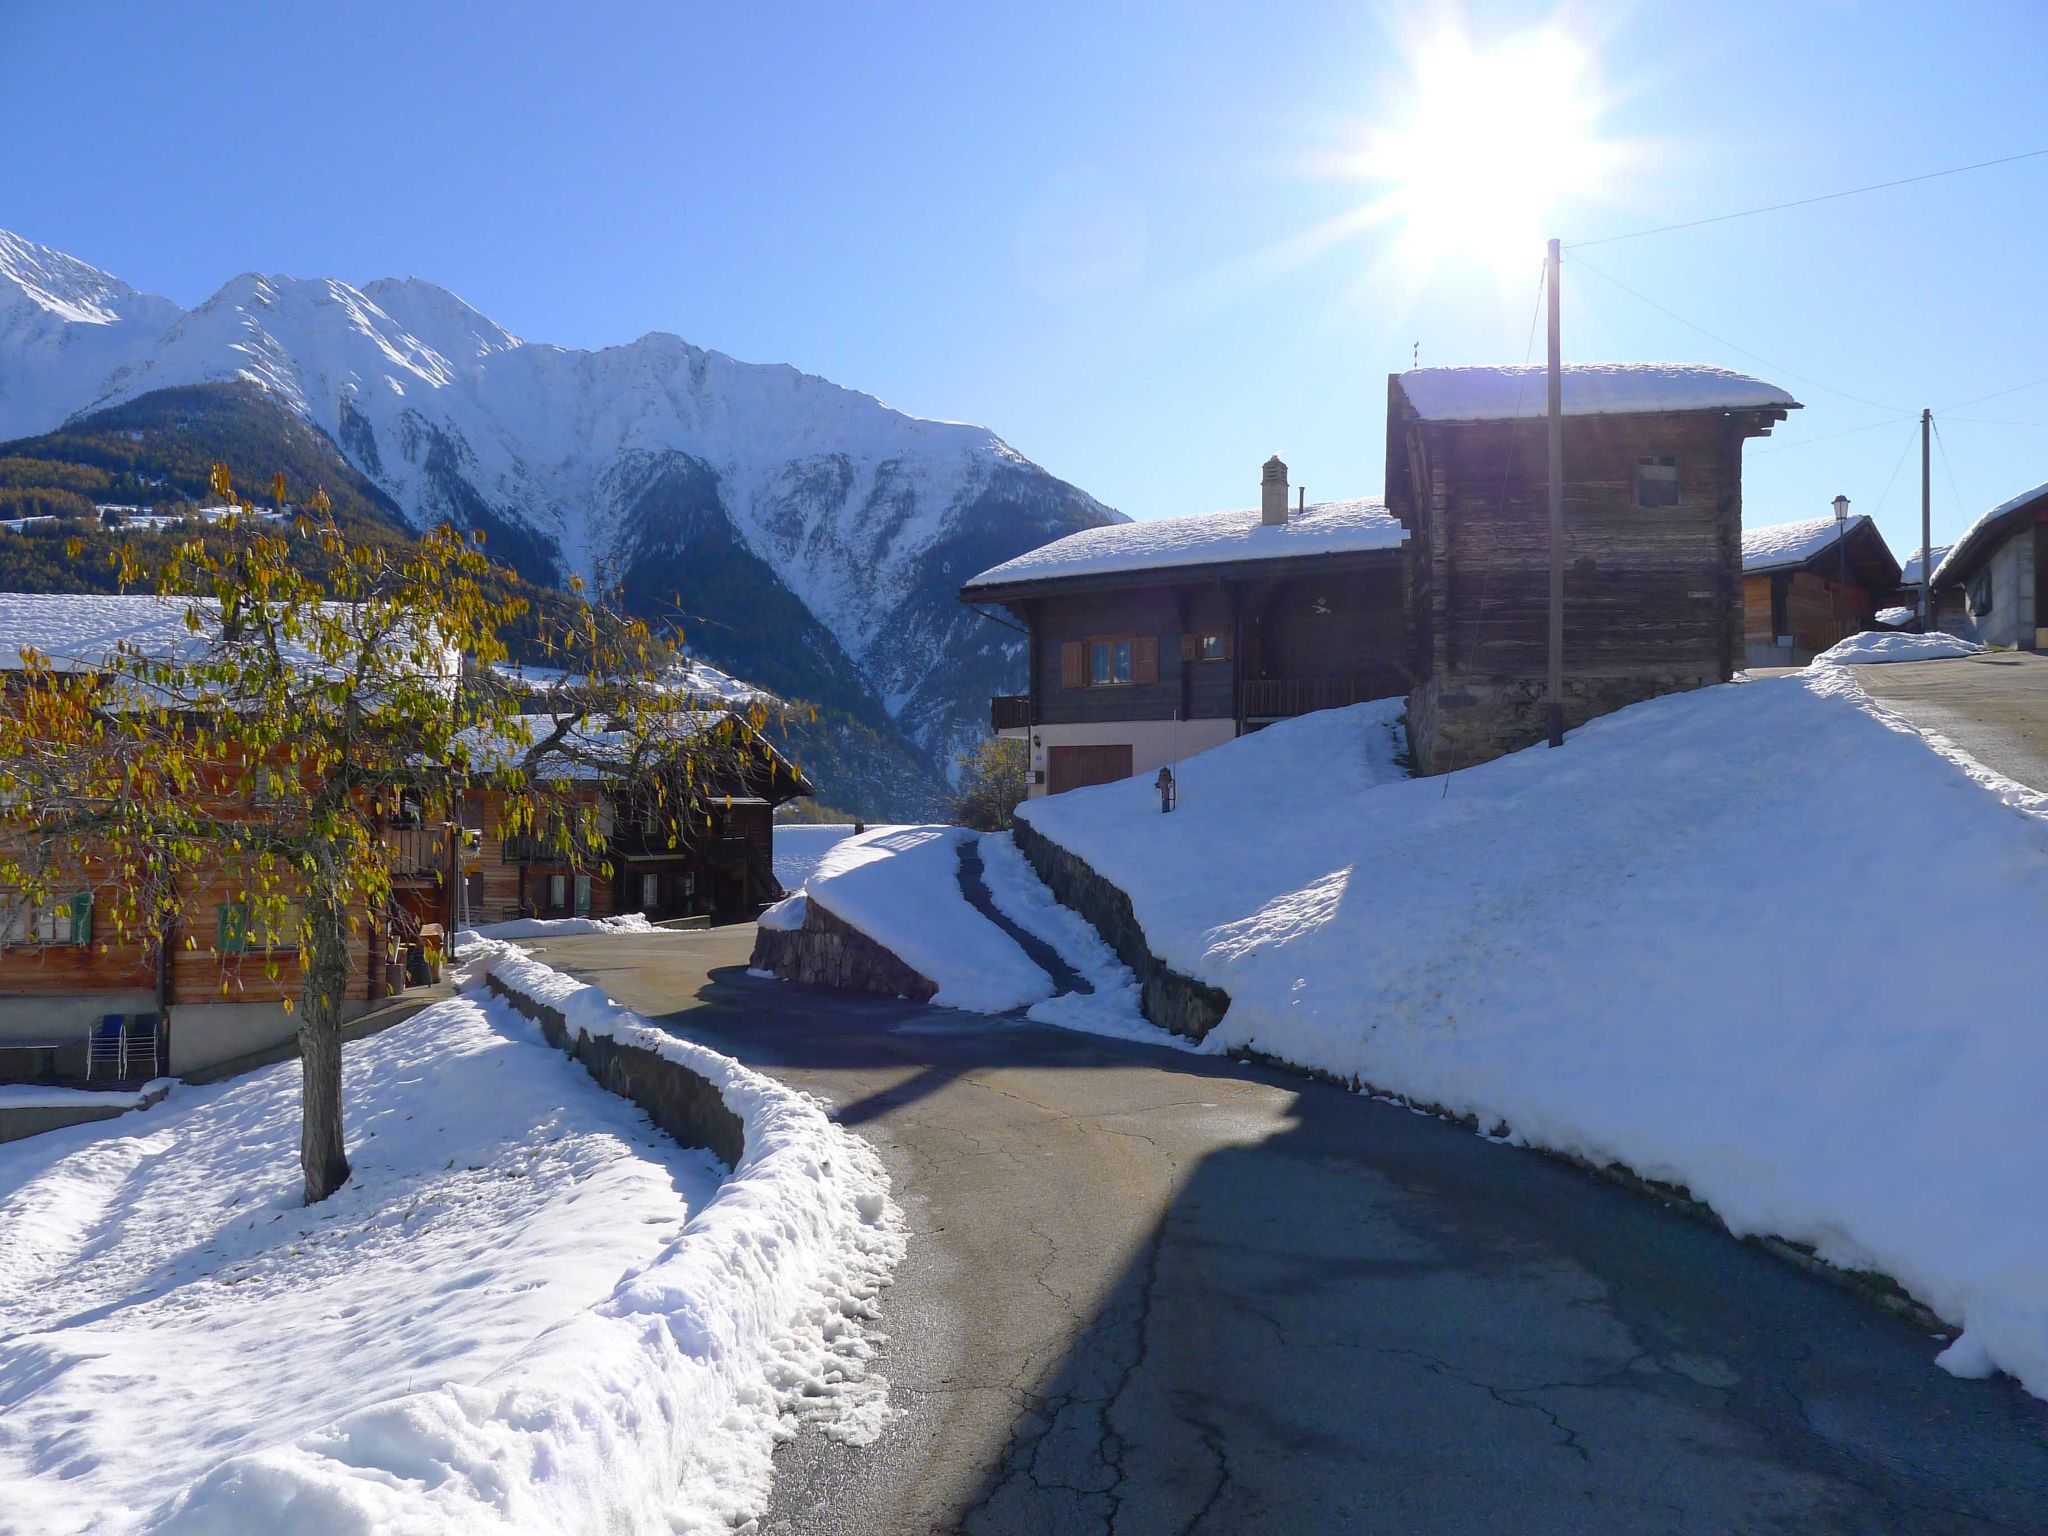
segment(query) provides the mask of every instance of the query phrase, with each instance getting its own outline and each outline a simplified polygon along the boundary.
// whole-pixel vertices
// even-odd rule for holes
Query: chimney
[[[1272,526],[1284,525],[1288,519],[1288,470],[1283,461],[1276,455],[1267,460],[1263,467],[1261,491],[1261,521],[1263,525]]]

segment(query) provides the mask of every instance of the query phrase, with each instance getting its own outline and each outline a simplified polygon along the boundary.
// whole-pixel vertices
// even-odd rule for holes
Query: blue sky
[[[0,92],[10,124],[0,223],[190,305],[238,271],[433,278],[523,336],[591,347],[665,328],[747,360],[791,362],[916,413],[986,423],[1039,463],[1137,517],[1253,503],[1258,463],[1278,450],[1314,498],[1380,490],[1385,375],[1409,362],[1520,361],[1527,343],[1541,250],[1455,251],[1417,263],[1391,220],[1320,240],[1389,188],[1344,166],[1349,148],[1409,119],[1417,32],[1456,27],[1485,53],[1547,26],[1588,61],[1566,107],[1615,152],[1595,184],[1561,199],[1544,222],[1570,242],[2047,147],[2038,101],[2048,8],[2040,4],[1475,5],[1457,11],[1355,4],[910,6],[464,5],[46,5],[0,0]],[[1783,383],[1808,404],[1773,440],[1750,447],[1746,512],[1753,524],[1819,513],[1838,490],[1879,516],[1896,549],[1918,541],[1914,411],[1947,406],[1934,476],[1937,539],[1988,504],[2048,478],[2048,383],[1964,407],[1973,398],[2048,378],[2048,157],[1845,201],[1591,249],[1567,259],[1566,358],[1719,361]],[[1724,340],[1710,340],[1610,285],[1613,277]]]

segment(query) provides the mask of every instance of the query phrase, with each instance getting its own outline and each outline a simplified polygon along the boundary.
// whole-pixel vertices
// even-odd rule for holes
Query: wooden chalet
[[[1698,365],[1567,365],[1562,380],[1564,495],[1564,715],[1567,728],[1647,697],[1727,680],[1743,661],[1744,616],[1741,582],[1741,450],[1749,437],[1765,435],[1798,404],[1782,390],[1743,375]],[[1443,772],[1541,741],[1547,734],[1549,570],[1545,370],[1541,368],[1422,368],[1390,377],[1386,430],[1386,509],[1409,532],[1410,621],[1420,677],[1409,697],[1409,741],[1419,772]]]
[[[2042,485],[2012,498],[1984,514],[1939,561],[1932,580],[1937,617],[1936,628],[1989,645],[2026,650],[2048,650],[2048,485]]]
[[[1031,796],[1143,774],[1282,718],[1406,692],[1413,679],[1404,610],[1403,530],[1376,501],[1290,502],[1287,468],[1276,456],[1263,466],[1260,508],[1106,526],[1075,533],[979,574],[961,590],[962,602],[1008,614],[1006,622],[1028,634],[1027,692],[993,699],[990,724],[996,732],[1028,741]]]
[[[1896,602],[1901,584],[1902,569],[1873,520],[1860,514],[1842,520],[1831,515],[1744,529],[1742,549],[1745,666],[1802,666],[1840,640],[1876,626],[1878,611]]]

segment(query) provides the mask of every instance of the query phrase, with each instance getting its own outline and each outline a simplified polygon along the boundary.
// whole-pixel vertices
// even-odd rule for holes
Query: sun
[[[1374,221],[1392,224],[1400,253],[1412,268],[1426,270],[1455,259],[1518,269],[1536,258],[1563,199],[1598,190],[1613,154],[1596,136],[1601,103],[1589,56],[1559,31],[1545,29],[1481,49],[1460,33],[1442,33],[1410,53],[1408,82],[1397,94],[1393,122],[1368,131],[1365,146],[1353,162],[1355,172],[1387,189],[1373,205]]]

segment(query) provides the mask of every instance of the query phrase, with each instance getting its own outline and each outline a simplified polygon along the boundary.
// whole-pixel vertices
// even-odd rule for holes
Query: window
[[[262,920],[252,912],[250,902],[235,901],[221,904],[217,909],[216,950],[225,954],[237,954],[252,950],[296,950],[299,946],[303,911],[298,904],[288,904],[272,919]]]
[[[659,894],[660,878],[658,874],[653,872],[644,872],[641,877],[641,903],[643,911],[652,911],[660,906]]]
[[[591,909],[591,876],[578,873],[574,878],[575,905],[574,910],[577,915],[587,915]]]
[[[1181,657],[1184,662],[1229,660],[1232,654],[1231,637],[1227,630],[1218,629],[1205,631],[1184,633],[1181,638]]]
[[[1643,508],[1664,508],[1678,506],[1680,501],[1678,474],[1674,459],[1669,456],[1646,456],[1638,459],[1636,474],[1638,507]]]
[[[83,945],[91,942],[92,895],[88,893],[56,898],[39,906],[7,893],[0,901],[0,945],[40,944]]]
[[[548,907],[553,910],[561,910],[567,906],[567,876],[557,873],[548,876]]]
[[[1968,584],[1966,593],[1969,610],[1973,617],[1982,617],[1993,612],[1993,588],[1990,570],[1988,566],[1973,577]]]
[[[10,891],[0,895],[0,946],[25,944],[30,941],[33,923],[33,908]]]
[[[1134,642],[1129,639],[1090,641],[1091,657],[1090,686],[1128,685],[1133,681],[1133,664]]]

